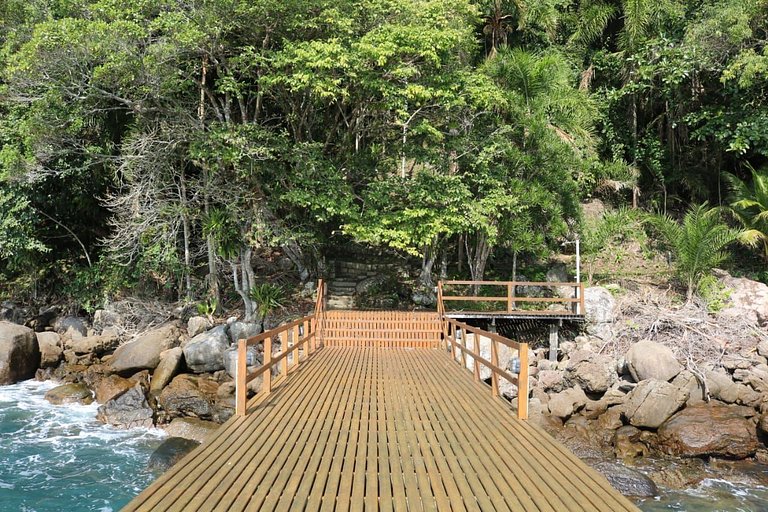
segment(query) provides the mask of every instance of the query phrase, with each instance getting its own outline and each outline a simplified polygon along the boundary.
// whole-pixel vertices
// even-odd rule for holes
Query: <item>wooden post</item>
[[[267,369],[263,374],[262,392],[269,394],[272,388],[272,338],[268,336],[264,341],[263,366],[267,367]]]
[[[518,375],[518,418],[522,420],[528,420],[528,405],[529,383],[528,350],[528,343],[519,343],[520,372]]]
[[[299,326],[295,325],[292,331],[291,342],[291,346],[296,346],[299,341]],[[300,362],[301,346],[293,352],[293,366],[298,366]]]
[[[307,353],[310,354],[314,352],[314,336],[306,342],[307,349]],[[310,335],[309,327],[309,322],[305,320],[303,323],[303,337],[306,338]]]
[[[512,303],[513,295],[514,283],[507,283],[507,312],[512,312],[513,310],[513,301]]]
[[[473,353],[476,357],[473,357],[473,372],[475,381],[480,381],[480,364],[477,358],[480,353],[480,342],[483,337],[476,333],[473,337]]]
[[[491,372],[492,370],[491,381],[492,393],[494,397],[499,397],[499,378],[495,368],[491,368]],[[499,367],[498,352],[498,343],[495,339],[491,339],[491,363],[497,368]]]
[[[583,283],[579,283],[579,289],[578,287],[579,293],[579,314],[584,315],[585,313],[585,304],[584,291],[584,287]]]
[[[246,373],[247,371],[247,343],[245,339],[238,339],[238,346],[236,372],[236,414],[243,417],[246,413],[247,391]]]
[[[467,349],[467,345],[469,333],[465,331],[462,331],[461,340],[461,346],[465,349]],[[463,368],[467,370],[466,350],[460,350],[461,356],[461,363]]]
[[[280,352],[283,357],[280,362],[281,364],[281,373],[283,376],[287,376],[288,370],[288,358],[287,354],[288,350],[288,331],[283,331],[278,334],[278,338],[280,343]]]

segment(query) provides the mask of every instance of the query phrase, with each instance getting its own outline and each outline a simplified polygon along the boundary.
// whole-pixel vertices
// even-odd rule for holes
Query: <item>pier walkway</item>
[[[639,510],[610,486],[607,481],[543,431],[518,417],[527,415],[527,395],[518,403],[516,416],[510,403],[498,397],[497,371],[490,385],[478,378],[479,371],[466,371],[466,357],[478,356],[475,363],[496,366],[499,336],[492,335],[491,362],[465,344],[468,332],[461,333],[462,325],[446,320],[444,331],[431,339],[426,334],[408,337],[419,342],[392,344],[380,339],[375,343],[323,343],[322,308],[317,313],[283,330],[294,334],[293,340],[277,335],[286,351],[272,359],[270,333],[255,340],[267,343],[263,391],[249,401],[209,439],[154,482],[122,510],[126,511],[489,511],[614,512]],[[527,389],[527,363],[519,375],[521,389]],[[367,321],[359,328],[371,331],[375,322]],[[392,330],[392,313],[385,324]],[[243,372],[238,387],[248,380]],[[249,340],[241,340],[242,354]],[[425,324],[426,333],[435,329]],[[528,347],[519,343],[521,352]]]

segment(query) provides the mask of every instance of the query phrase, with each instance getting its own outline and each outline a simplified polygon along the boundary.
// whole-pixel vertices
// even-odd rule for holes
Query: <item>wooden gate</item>
[[[325,346],[338,347],[343,346],[401,348],[439,348],[441,340],[442,326],[439,314],[435,312],[377,311],[331,310],[324,312],[322,320],[323,342]]]

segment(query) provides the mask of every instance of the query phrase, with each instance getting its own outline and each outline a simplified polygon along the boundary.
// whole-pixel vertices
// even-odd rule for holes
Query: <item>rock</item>
[[[36,335],[40,353],[40,367],[43,368],[53,367],[57,366],[62,359],[63,353],[62,343],[59,334],[52,332],[38,332]]]
[[[168,470],[190,452],[200,445],[199,442],[179,437],[170,437],[163,442],[151,455],[147,464],[147,468],[151,471],[164,472]]]
[[[110,363],[114,370],[121,373],[144,369],[154,370],[160,362],[160,353],[177,345],[180,333],[175,324],[169,323],[147,332],[133,340],[120,346],[115,350],[113,358]]]
[[[538,372],[538,378],[539,386],[544,390],[550,392],[558,392],[562,390],[564,386],[564,372],[557,370],[543,370]]]
[[[726,403],[736,403],[740,393],[740,386],[734,383],[725,371],[719,370],[717,371],[709,371],[705,373],[705,376],[711,397]]]
[[[221,426],[216,423],[195,418],[185,417],[173,419],[169,425],[165,429],[168,435],[193,440],[202,443],[214,432]]]
[[[760,356],[764,357],[768,357],[768,340],[763,340],[758,343],[757,347],[757,351]]]
[[[751,407],[755,407],[759,406],[762,401],[764,395],[754,390],[750,387],[745,385],[737,385],[737,390],[738,394],[737,399],[737,403]]]
[[[100,335],[98,336],[82,337],[71,341],[67,345],[70,350],[75,354],[92,354],[96,356],[100,356],[117,348],[120,341],[118,337],[111,335]]]
[[[575,412],[582,408],[587,403],[587,398],[583,391],[579,387],[567,389],[559,393],[550,396],[548,405],[551,415],[564,419],[569,417]]]
[[[672,455],[684,457],[696,457],[711,456],[723,458],[741,459],[754,455],[758,447],[755,425],[732,407],[712,403],[710,404],[698,404],[687,408],[673,416],[658,429],[658,440],[663,451]]]
[[[63,337],[68,338],[73,340],[87,336],[87,327],[85,321],[78,317],[69,316],[58,318],[54,324],[54,330]]]
[[[182,374],[174,378],[172,382],[161,393],[158,398],[158,404],[165,413],[165,420],[180,416],[192,416],[200,418],[212,418],[214,414],[213,403],[215,399],[216,389],[212,393],[206,393],[209,387],[208,379],[186,374]]]
[[[623,425],[622,417],[623,413],[620,408],[614,408],[608,409],[606,412],[599,416],[596,423],[599,428],[606,430],[616,430],[622,427]]]
[[[614,434],[612,442],[614,449],[614,453],[616,457],[623,460],[632,459],[639,457],[643,457],[647,455],[648,451],[647,447],[641,442],[642,431],[635,427],[631,426],[621,426]]]
[[[695,375],[690,370],[683,370],[672,380],[672,384],[677,387],[688,391],[689,396],[687,404],[690,405],[704,401],[706,398],[704,394],[704,389]]]
[[[261,325],[255,323],[241,322],[237,321],[229,325],[229,337],[233,344],[237,344],[239,339],[246,339],[261,334],[262,330]]]
[[[93,397],[91,392],[85,384],[79,383],[74,384],[64,384],[51,389],[45,395],[45,399],[52,404],[57,405],[77,403],[87,405],[93,403]]]
[[[120,428],[135,428],[140,427],[149,428],[153,426],[153,411],[148,404],[141,385],[137,383],[131,388],[98,408],[97,419],[102,422]]]
[[[209,329],[212,325],[206,317],[200,316],[194,316],[190,317],[187,323],[187,331],[190,338],[193,338]]]
[[[27,316],[27,311],[20,306],[9,301],[3,301],[0,305],[0,322],[6,322],[23,325]]]
[[[658,428],[687,402],[689,397],[687,391],[667,382],[652,379],[641,381],[636,388],[630,392],[627,401],[624,405],[624,415],[629,423],[637,427]]]
[[[40,365],[40,352],[37,339],[33,330],[27,327],[6,321],[0,321],[0,385],[11,384],[34,377],[36,371]]]
[[[225,370],[230,377],[236,378],[237,358],[238,351],[236,347],[232,347],[224,352],[223,358],[223,362]],[[246,365],[248,368],[252,368],[262,365],[261,356],[256,346],[248,346],[246,350]]]
[[[546,272],[546,282],[567,283],[572,281],[568,274],[568,270],[565,264],[557,263]],[[553,287],[554,294],[563,298],[575,298],[575,288],[571,286],[559,286],[557,287]]]
[[[627,467],[621,464],[612,462],[599,462],[592,466],[606,478],[614,489],[618,490],[623,496],[640,497],[650,497],[657,496],[659,493],[657,486],[649,477],[638,471]]]
[[[606,392],[617,379],[617,375],[615,371],[616,364],[611,357],[581,350],[577,350],[570,355],[569,363],[565,371],[565,379],[568,386],[578,385],[587,393],[601,394]]]
[[[726,272],[718,270],[716,274],[722,283],[731,290],[728,307],[719,312],[719,316],[745,319],[749,319],[755,323],[765,324],[768,319],[768,286],[760,282],[744,278],[736,278],[731,276]]]
[[[746,381],[752,388],[761,393],[768,394],[768,365],[763,364],[759,364],[752,368],[747,377]]]
[[[615,320],[614,307],[615,309],[615,302],[614,298],[608,290],[602,287],[589,287],[584,289],[584,302],[586,318],[589,323],[596,324],[613,323]]]
[[[646,340],[635,343],[632,345],[626,355],[626,361],[630,372],[633,378],[638,382],[648,379],[654,379],[662,381],[668,381],[675,377],[682,369],[682,367],[668,347],[652,341]]]
[[[103,404],[125,392],[134,386],[135,382],[125,378],[115,375],[111,375],[99,380],[95,388],[96,400],[99,404]]]
[[[60,313],[60,308],[56,306],[51,307],[42,308],[37,316],[36,316],[26,325],[37,332],[45,332],[47,328],[52,327],[52,323]]]
[[[203,333],[191,339],[183,348],[184,357],[187,365],[193,372],[198,373],[212,372],[224,369],[223,358],[224,352],[228,349],[230,344],[226,325],[222,325]]]
[[[152,376],[150,384],[150,394],[157,395],[162,391],[179,371],[181,367],[183,359],[183,350],[179,347],[175,347],[160,353],[159,357],[160,361]]]

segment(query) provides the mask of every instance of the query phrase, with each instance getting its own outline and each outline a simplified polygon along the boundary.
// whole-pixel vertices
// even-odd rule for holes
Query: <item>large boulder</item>
[[[656,496],[659,494],[658,488],[650,478],[642,473],[636,470],[615,462],[600,462],[593,465],[593,468],[599,472],[607,479],[611,486],[625,496],[646,498]]]
[[[101,335],[97,336],[83,337],[71,341],[66,345],[70,350],[76,354],[91,354],[95,356],[100,356],[117,348],[120,342],[119,337],[109,334],[107,335]]]
[[[183,359],[183,351],[179,346],[165,351],[160,354],[160,361],[152,376],[150,387],[150,393],[157,396],[171,381],[181,368]]]
[[[233,347],[224,352],[223,361],[226,372],[230,377],[235,378],[236,376],[237,361],[238,351],[236,347]],[[256,346],[248,346],[246,350],[246,366],[251,369],[261,365],[261,356]]]
[[[214,432],[221,426],[214,422],[188,417],[174,418],[169,425],[165,429],[168,435],[193,440],[202,443]]]
[[[719,316],[726,317],[745,319],[753,323],[765,324],[768,320],[768,286],[763,283],[745,278],[736,278],[723,271],[717,270],[716,274],[724,285],[730,289],[729,303],[727,307],[719,312]]]
[[[565,371],[565,377],[567,382],[571,385],[579,385],[585,392],[595,394],[602,394],[606,392],[618,378],[616,371],[616,365],[611,357],[583,350],[579,350],[572,353]]]
[[[563,283],[571,282],[566,264],[561,263],[557,263],[546,272],[546,282]],[[564,298],[575,298],[575,288],[572,286],[557,286],[553,288],[554,295]]]
[[[753,422],[745,418],[739,407],[725,406],[713,402],[709,404],[699,404],[685,408],[663,424],[658,431],[659,447],[668,454],[684,457],[698,457],[711,456],[725,458],[742,459],[754,455],[758,447],[758,442],[756,428]]]
[[[712,370],[706,372],[705,376],[707,384],[711,397],[726,403],[736,403],[740,394],[740,385],[735,383],[728,374],[728,373],[722,370]]]
[[[199,442],[179,437],[170,437],[163,442],[151,455],[147,464],[147,468],[151,471],[165,472],[182,459],[182,458],[201,444]]]
[[[16,382],[34,377],[36,371],[40,364],[40,352],[36,336],[32,329],[10,322],[0,321],[0,385],[12,384]]]
[[[626,363],[633,378],[638,382],[648,379],[654,379],[662,381],[668,381],[674,378],[682,369],[682,367],[668,347],[649,340],[645,340],[636,343],[631,346],[625,357]]]
[[[242,322],[239,321],[229,324],[229,336],[233,344],[237,343],[239,339],[246,339],[261,334],[262,330],[261,325],[250,322]]]
[[[582,389],[574,387],[555,394],[550,396],[548,407],[551,415],[563,419],[567,419],[575,412],[582,408],[586,404],[588,399]]]
[[[479,356],[491,362],[491,339],[471,333],[466,335],[466,346],[470,351],[474,351],[475,343],[477,343]],[[498,346],[498,357],[499,367],[508,371],[511,362],[513,358],[518,356],[518,350],[499,343]],[[480,379],[485,380],[491,378],[491,371],[480,362]],[[466,365],[468,369],[473,371],[473,358],[468,354]],[[529,361],[535,360],[531,352],[529,352]]]
[[[71,339],[81,338],[87,336],[87,326],[85,320],[81,318],[72,316],[67,316],[63,317],[59,317],[54,324],[54,330],[63,337]]]
[[[109,401],[122,394],[131,388],[136,384],[134,381],[115,375],[109,375],[98,381],[95,386],[96,401],[100,404],[104,404]]]
[[[627,401],[624,405],[624,416],[630,424],[637,427],[658,428],[687,402],[689,397],[687,389],[679,387],[664,381],[650,379],[641,382],[630,392]]]
[[[116,349],[110,363],[116,372],[120,373],[145,369],[153,370],[159,365],[161,352],[170,349],[178,344],[180,332],[176,325],[171,322],[160,327],[147,332],[129,342],[122,345]]]
[[[36,335],[40,353],[40,367],[43,368],[56,367],[62,359],[63,353],[63,349],[60,335],[54,332],[37,332]]]
[[[615,315],[614,311],[615,305],[615,300],[612,294],[604,287],[589,287],[584,289],[584,299],[585,313],[587,321],[593,324],[613,323],[615,320]]]
[[[138,383],[131,388],[120,395],[108,401],[103,405],[98,408],[97,419],[106,424],[121,428],[135,428],[140,427],[149,428],[153,426],[153,412],[148,403],[141,385]]]
[[[86,385],[81,383],[61,385],[51,389],[45,394],[45,399],[52,404],[57,405],[76,403],[86,405],[93,403],[93,395]]]
[[[224,369],[223,357],[225,351],[230,347],[230,341],[227,332],[228,326],[222,325],[203,333],[193,338],[183,346],[184,357],[187,365],[193,372],[200,373],[213,372]]]
[[[188,374],[183,374],[176,377],[161,393],[158,398],[158,404],[164,411],[166,420],[181,416],[191,416],[206,419],[212,418],[215,412],[214,403],[218,386],[208,379]]]
[[[122,323],[122,318],[117,312],[101,309],[94,312],[93,325],[94,332],[101,333],[108,329],[113,329]]]

